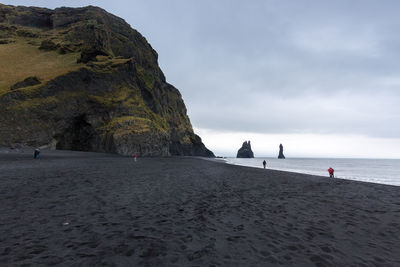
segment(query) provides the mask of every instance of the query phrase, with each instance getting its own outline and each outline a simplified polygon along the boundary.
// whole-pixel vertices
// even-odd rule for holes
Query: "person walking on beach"
[[[264,170],[266,167],[266,161],[264,159],[263,164]]]
[[[34,159],[40,159],[40,150],[39,149],[35,149],[34,154]]]
[[[137,159],[137,154],[135,152],[133,156],[134,158],[135,163]]]
[[[328,171],[330,178],[334,178],[334,170],[331,166],[328,170]]]

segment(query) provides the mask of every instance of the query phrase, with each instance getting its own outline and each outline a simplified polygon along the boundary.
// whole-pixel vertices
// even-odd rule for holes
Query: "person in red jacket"
[[[137,154],[135,152],[133,156],[134,158],[135,163],[137,159]]]
[[[328,172],[330,176],[330,178],[334,178],[334,170],[331,166],[328,170]]]

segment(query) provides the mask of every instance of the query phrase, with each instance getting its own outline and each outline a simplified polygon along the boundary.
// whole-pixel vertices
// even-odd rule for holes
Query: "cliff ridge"
[[[123,20],[97,7],[44,9],[35,7],[9,6],[0,4],[0,87],[0,145],[7,146],[21,144],[29,146],[41,146],[46,145],[52,148],[88,151],[110,152],[126,155],[137,153],[142,156],[156,156],[185,155],[214,157],[213,153],[205,147],[200,138],[194,133],[180,91],[166,81],[165,77],[158,65],[158,55],[142,35],[131,27]]]

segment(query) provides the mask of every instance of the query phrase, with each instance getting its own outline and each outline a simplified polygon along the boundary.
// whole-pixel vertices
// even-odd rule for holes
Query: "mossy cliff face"
[[[194,134],[183,100],[178,90],[166,82],[164,76],[157,63],[157,54],[142,35],[132,28],[123,20],[97,7],[48,9],[7,6],[0,4],[0,145],[22,144],[32,146],[40,146],[47,145],[53,148],[64,149],[113,152],[125,155],[136,153],[143,156],[193,155],[202,156],[213,156],[212,152],[205,147],[200,138]]]

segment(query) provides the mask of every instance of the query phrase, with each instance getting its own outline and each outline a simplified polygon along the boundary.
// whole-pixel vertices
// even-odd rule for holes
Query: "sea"
[[[337,158],[289,158],[285,159],[269,158],[265,158],[261,157],[249,159],[245,158],[232,158],[228,157],[224,160],[229,164],[231,164],[259,168],[263,168],[263,159],[267,162],[267,169],[271,169],[323,176],[329,179],[328,168],[331,167],[335,170],[335,177],[345,179],[391,185],[400,186],[400,159],[359,159]]]

